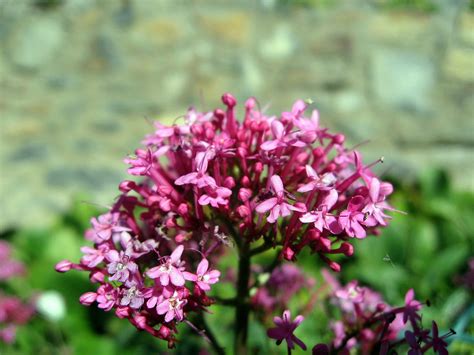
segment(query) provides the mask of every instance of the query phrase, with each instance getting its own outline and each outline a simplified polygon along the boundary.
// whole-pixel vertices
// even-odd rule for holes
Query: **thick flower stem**
[[[249,245],[245,241],[239,250],[239,261],[237,287],[236,308],[235,318],[234,341],[234,354],[247,354],[247,336],[248,332],[249,310],[248,300],[249,288],[248,290],[250,274],[250,260]]]

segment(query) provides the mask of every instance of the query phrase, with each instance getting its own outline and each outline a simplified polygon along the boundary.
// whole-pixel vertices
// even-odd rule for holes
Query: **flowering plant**
[[[292,333],[303,320],[301,314],[292,320],[282,285],[287,275],[300,275],[297,268],[284,263],[297,262],[300,251],[307,249],[319,257],[332,271],[341,272],[341,265],[333,259],[335,255],[349,257],[354,253],[353,240],[362,239],[386,226],[390,217],[385,213],[394,209],[385,200],[393,191],[392,185],[382,180],[370,169],[382,159],[365,166],[359,151],[345,147],[345,137],[320,127],[318,111],[314,110],[306,117],[309,102],[298,100],[289,111],[278,116],[267,116],[253,97],[246,101],[243,121],[236,120],[236,99],[228,93],[221,98],[226,108],[203,113],[190,108],[184,117],[184,123],[165,126],[156,122],[156,131],[145,138],[143,147],[125,160],[130,175],[143,177],[140,181],[125,180],[119,184],[120,194],[108,212],[91,220],[92,228],[84,235],[94,245],[81,248],[84,255],[78,264],[65,260],[55,266],[60,273],[75,269],[89,272],[91,281],[97,285],[97,290],[83,294],[79,301],[86,306],[95,303],[105,311],[114,310],[117,317],[128,319],[134,326],[168,342],[169,348],[175,345],[178,323],[185,322],[208,340],[217,353],[225,353],[208,326],[203,312],[211,312],[214,302],[235,307],[234,353],[245,353],[250,312],[284,310],[282,318],[274,317],[276,328],[268,329],[268,336],[280,343],[286,341],[289,353],[297,345],[306,350],[306,345]],[[363,344],[358,332],[345,340],[349,328],[362,332],[376,324],[381,324],[381,331],[374,331],[370,350],[382,345],[389,349],[396,338],[384,328],[391,324],[381,300],[351,284],[344,288],[338,287],[334,295],[343,301],[340,306],[344,313],[343,320],[335,325],[336,340],[329,345],[317,344],[312,352],[333,352]],[[227,254],[235,252],[238,256],[235,298],[224,299],[213,293],[213,286],[222,279],[219,260]],[[273,274],[253,295],[250,291],[254,277],[259,269]],[[409,297],[412,303],[391,311],[393,315],[410,310],[409,317],[415,319],[421,305]],[[274,262],[268,265],[256,265],[253,260],[260,253],[274,253]],[[409,343],[420,344],[421,328],[414,327],[414,333],[406,338]],[[302,277],[298,285],[311,282]]]
[[[15,339],[18,326],[22,325],[29,321],[35,312],[35,308],[32,302],[25,302],[15,295],[5,294],[4,292],[0,292],[0,343],[12,343]],[[14,260],[11,256],[11,245],[7,242],[0,239],[0,283],[4,282],[14,277],[24,275],[25,271],[25,267],[21,262]]]

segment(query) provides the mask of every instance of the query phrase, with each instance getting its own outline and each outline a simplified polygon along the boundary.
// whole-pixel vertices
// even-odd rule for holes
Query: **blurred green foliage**
[[[468,260],[472,255],[474,236],[474,194],[453,190],[446,174],[440,171],[433,171],[420,177],[416,183],[395,182],[396,192],[391,201],[394,206],[408,214],[393,213],[393,220],[380,236],[354,241],[355,257],[339,260],[343,263],[342,283],[355,279],[381,293],[387,302],[395,306],[402,304],[405,292],[413,287],[419,300],[430,299],[431,306],[424,309],[423,318],[427,325],[435,318],[443,329],[454,327],[465,331],[454,339],[451,349],[457,354],[471,354],[474,350],[473,340],[474,332],[474,307],[469,308],[473,293],[460,285],[458,276],[466,273]],[[29,270],[26,279],[15,279],[8,282],[6,292],[13,292],[25,298],[43,291],[56,290],[64,297],[67,311],[64,318],[54,323],[38,314],[28,325],[20,327],[16,343],[10,346],[0,345],[0,354],[118,354],[145,354],[166,352],[166,344],[145,333],[136,331],[129,323],[94,307],[84,307],[77,301],[81,294],[94,289],[85,273],[75,272],[60,274],[54,271],[55,263],[63,259],[79,260],[81,254],[79,248],[85,244],[83,234],[91,217],[102,212],[96,207],[78,200],[69,212],[60,217],[49,229],[9,231],[0,236],[13,244],[18,259],[24,261]],[[299,263],[308,275],[316,279],[316,286],[311,290],[302,290],[293,300],[290,306],[293,313],[302,312],[306,318],[296,333],[309,347],[318,342],[329,341],[328,320],[333,311],[321,302],[318,296],[328,291],[322,286],[321,268],[325,266],[317,257],[306,252],[301,255]],[[229,348],[232,343],[234,309],[223,306],[213,306],[207,320],[222,344]],[[272,315],[268,315],[267,324],[251,322],[250,343],[253,353],[285,353],[285,349],[277,346],[265,336],[266,328],[272,326]],[[180,324],[176,354],[196,353],[206,345],[186,324]],[[232,283],[224,281],[229,272],[224,272],[223,280],[215,288],[214,292],[224,298],[235,295]],[[232,249],[220,266],[221,270],[229,271],[237,260]],[[274,255],[269,252],[261,256],[262,260],[271,261]],[[315,307],[309,312],[306,306],[311,300]]]

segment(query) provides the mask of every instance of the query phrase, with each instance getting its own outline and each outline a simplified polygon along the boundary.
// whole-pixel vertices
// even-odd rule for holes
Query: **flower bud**
[[[292,261],[295,255],[294,251],[289,247],[286,247],[283,251],[283,256],[286,260],[291,261]]]
[[[159,336],[164,339],[167,339],[171,334],[171,332],[169,328],[164,325],[162,325],[159,330]]]
[[[98,295],[94,292],[89,292],[82,294],[79,299],[80,303],[84,305],[89,306],[96,300],[97,296]]]
[[[241,158],[245,158],[247,156],[248,152],[246,148],[242,146],[241,146],[237,148],[237,156]]]
[[[68,271],[71,270],[73,263],[67,260],[63,260],[56,264],[55,269],[58,273],[59,272],[63,273]]]
[[[342,144],[345,140],[345,136],[342,134],[336,134],[333,138],[333,143],[338,144]]]
[[[340,247],[341,252],[346,256],[352,256],[354,252],[354,248],[352,244],[345,242],[343,242]]]
[[[260,162],[256,162],[255,165],[255,171],[256,173],[260,173],[262,172],[264,168],[262,163]]]
[[[243,187],[249,187],[250,185],[250,180],[248,176],[243,176],[241,180],[241,183]]]
[[[160,195],[167,196],[171,194],[172,188],[170,186],[164,185],[159,185],[157,189]]]
[[[227,106],[230,108],[233,108],[237,103],[236,99],[229,93],[225,93],[222,97],[222,102]]]
[[[246,188],[241,188],[238,193],[238,197],[242,202],[246,202],[250,199],[252,195],[252,191],[250,189]]]
[[[314,149],[313,149],[312,153],[315,158],[317,158],[321,157],[325,154],[324,149],[325,148],[318,146],[320,147],[318,147]]]
[[[168,218],[165,223],[165,226],[168,228],[172,228],[176,227],[176,224],[174,218]]]
[[[205,132],[205,137],[210,140],[214,138],[215,134],[214,130],[212,129],[206,129]]]
[[[309,156],[307,152],[300,152],[296,157],[296,161],[300,164],[301,164],[305,165],[309,158]]]
[[[91,272],[90,277],[91,282],[96,283],[103,283],[105,279],[105,276],[104,271],[99,270],[95,270]]]
[[[183,243],[186,239],[186,235],[183,233],[178,233],[175,237],[175,241],[178,243]]]
[[[256,101],[254,97],[250,97],[250,98],[246,100],[245,104],[245,108],[248,110],[252,110],[255,106],[256,105]]]
[[[117,317],[122,319],[130,316],[130,308],[127,306],[120,306],[116,309],[115,313]]]
[[[223,186],[229,189],[232,189],[236,184],[234,178],[232,176],[228,176],[224,179]]]
[[[215,117],[220,121],[224,119],[225,117],[225,112],[221,109],[217,109],[215,110],[214,111],[214,117]]]
[[[203,131],[203,127],[200,125],[192,125],[191,128],[191,133],[195,135],[202,135]]]
[[[135,182],[127,180],[123,181],[119,184],[119,190],[122,192],[126,193],[137,188],[137,186]]]
[[[306,204],[302,202],[297,202],[293,205],[299,209],[301,209],[305,211],[307,210]]]
[[[250,215],[250,210],[246,207],[248,206],[240,205],[242,206],[238,206],[236,210],[237,213],[240,217],[245,219],[246,218]]]
[[[338,263],[333,261],[330,261],[329,260],[328,265],[332,270],[336,272],[340,272],[341,268],[341,267]]]
[[[137,327],[141,329],[145,329],[147,326],[147,320],[145,316],[141,315],[135,315],[133,318]]]
[[[181,203],[178,207],[178,213],[181,215],[187,215],[189,211],[188,206],[187,204],[183,203]]]

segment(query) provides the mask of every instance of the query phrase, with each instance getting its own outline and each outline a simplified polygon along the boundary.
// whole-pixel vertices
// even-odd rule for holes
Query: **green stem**
[[[214,334],[209,327],[204,316],[203,316],[201,320],[202,324],[201,324],[203,329],[205,332],[205,334],[209,340],[216,354],[221,355],[225,355],[224,347],[223,349],[218,343],[217,339]]]
[[[243,355],[247,354],[247,336],[248,332],[249,310],[248,298],[249,294],[250,263],[249,243],[244,242],[239,249],[239,261],[237,287],[236,308],[235,317],[234,340],[234,354]]]

